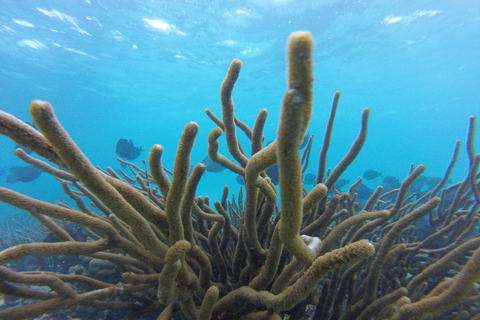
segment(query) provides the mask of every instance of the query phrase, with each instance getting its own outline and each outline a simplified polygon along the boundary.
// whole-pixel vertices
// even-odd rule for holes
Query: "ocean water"
[[[207,135],[214,125],[204,113],[205,107],[220,115],[219,87],[233,58],[242,59],[243,67],[233,95],[237,117],[252,127],[259,110],[265,107],[269,112],[265,133],[267,141],[275,138],[282,96],[286,87],[285,47],[289,34],[298,30],[310,30],[315,40],[315,90],[314,111],[308,132],[315,135],[309,172],[315,173],[326,124],[335,90],[342,91],[328,161],[328,167],[334,167],[348,150],[359,131],[362,108],[371,108],[367,142],[359,156],[343,177],[353,182],[369,168],[404,179],[413,163],[427,165],[426,176],[442,176],[451,158],[455,141],[462,140],[462,151],[451,179],[456,182],[465,178],[468,163],[464,144],[469,116],[480,115],[480,4],[477,0],[394,1],[371,0],[311,1],[289,0],[214,1],[101,0],[0,0],[0,109],[30,123],[28,107],[32,100],[39,99],[51,102],[60,121],[95,166],[118,168],[114,146],[118,139],[128,139],[147,150],[157,142],[165,147],[164,166],[172,168],[178,141],[185,123],[195,121],[201,126],[192,156],[193,165],[207,155]],[[45,173],[30,183],[7,184],[4,173],[0,178],[0,184],[51,203],[66,198],[57,182]],[[231,192],[238,194],[239,187],[234,174],[226,170],[220,173],[206,173],[197,193],[219,199],[223,185],[228,184]],[[0,169],[23,164],[13,153],[14,143],[0,135]],[[0,203],[0,216],[9,216],[17,210]],[[140,166],[149,152],[145,152],[134,162]],[[372,188],[382,183],[379,178],[366,183]],[[221,140],[220,153],[228,155],[226,144]],[[477,153],[480,148],[479,130],[475,134]]]

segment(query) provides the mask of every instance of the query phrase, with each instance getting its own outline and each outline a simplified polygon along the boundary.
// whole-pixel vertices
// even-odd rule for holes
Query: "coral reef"
[[[326,171],[326,160],[340,93],[335,94],[321,152],[315,187],[307,193],[302,182],[311,144],[300,158],[299,147],[303,140],[312,114],[313,79],[313,39],[307,31],[291,34],[288,45],[288,88],[284,96],[276,141],[263,148],[263,128],[268,114],[265,109],[260,112],[252,129],[235,117],[232,92],[241,70],[241,60],[233,60],[221,88],[222,118],[217,117],[207,108],[206,113],[217,126],[210,132],[208,152],[211,159],[244,178],[245,192],[229,199],[226,185],[221,200],[211,204],[209,197],[196,197],[196,188],[206,167],[198,163],[190,174],[190,155],[198,130],[196,122],[186,124],[180,139],[172,173],[162,166],[163,147],[155,144],[150,151],[147,170],[126,162],[135,178],[111,169],[102,170],[93,166],[62,127],[49,102],[33,101],[29,110],[41,133],[12,116],[0,111],[0,132],[54,163],[58,168],[16,149],[16,156],[61,180],[64,191],[76,203],[77,208],[43,202],[0,187],[0,200],[27,211],[47,228],[58,241],[19,244],[0,251],[0,292],[8,303],[0,309],[0,319],[23,319],[64,312],[71,317],[92,317],[92,309],[119,319],[203,319],[281,319],[287,315],[292,319],[302,319],[311,305],[315,306],[311,319],[431,319],[435,313],[446,319],[480,318],[478,285],[480,250],[480,237],[475,232],[479,217],[480,197],[477,174],[480,158],[473,150],[474,117],[470,118],[467,145],[470,167],[465,181],[444,188],[458,156],[459,142],[444,177],[433,190],[421,195],[408,191],[425,170],[423,165],[415,166],[399,188],[386,192],[380,186],[362,205],[357,199],[361,178],[342,194],[334,185],[361,150],[367,135],[369,109],[362,111],[360,132],[347,154],[333,170]],[[25,270],[14,263],[20,259],[38,256],[67,257],[69,269]],[[275,164],[279,167],[280,208],[277,204],[278,190],[264,171]],[[251,141],[251,153],[249,157],[237,138],[237,126]],[[220,153],[218,140],[223,133],[234,162]],[[426,237],[421,237],[419,220],[434,230]],[[77,226],[83,237],[77,237],[62,221]]]

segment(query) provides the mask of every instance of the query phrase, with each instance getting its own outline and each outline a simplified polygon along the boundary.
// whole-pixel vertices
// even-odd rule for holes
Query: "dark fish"
[[[279,173],[278,164],[274,164],[274,165],[270,167],[265,170],[266,174],[270,177],[271,180],[274,185],[278,185],[279,183]]]
[[[363,177],[367,180],[371,180],[375,179],[380,176],[382,176],[382,173],[374,170],[366,170],[363,175]]]
[[[44,238],[43,242],[52,243],[54,243],[61,242],[61,241],[57,236],[52,233],[50,233]]]
[[[423,221],[420,221],[416,223],[416,227],[418,228],[418,233],[419,239],[423,239],[422,240],[435,233],[436,231],[436,229],[435,229],[428,224]]]
[[[417,193],[421,191],[426,182],[427,178],[428,177],[423,176],[419,176],[411,185],[410,189],[412,192]]]
[[[428,219],[424,217],[416,221],[415,225],[417,228],[417,239],[422,240],[438,231],[430,225]],[[432,249],[439,248],[445,246],[445,242],[444,244],[445,239],[442,237],[435,239],[434,241],[427,244],[426,248]]]
[[[128,157],[125,159],[130,160],[134,160],[139,157],[141,152],[145,150],[142,149],[142,147],[134,147],[132,150],[132,151]]]
[[[385,193],[390,191],[394,189],[393,186],[388,183],[384,183],[386,182],[382,183],[383,191]]]
[[[433,190],[442,180],[444,178],[436,177],[427,177],[425,181],[425,185],[429,187],[428,188],[429,190]]]
[[[220,164],[211,160],[209,156],[208,155],[203,159],[202,163],[206,166],[206,171],[211,172],[213,172],[217,173],[222,171],[226,168]]]
[[[304,138],[299,148],[299,150],[301,150],[305,148],[307,144],[309,139],[311,136],[310,134],[306,134],[304,137]],[[270,145],[273,141],[268,141],[266,145],[266,146]]]
[[[340,190],[343,186],[347,185],[350,181],[345,179],[338,179],[335,184],[335,187]]]
[[[4,167],[4,168],[0,170],[0,178],[6,171],[6,167]]]
[[[308,132],[304,137],[304,138],[299,148],[299,150],[301,150],[306,147],[307,144],[309,139],[311,136]]]
[[[316,175],[312,173],[307,173],[304,177],[304,184],[313,185],[317,184],[316,183]]]
[[[130,154],[132,150],[133,146],[133,144],[132,140],[128,141],[125,139],[120,139],[117,141],[116,148],[116,154],[122,158],[127,158]]]
[[[373,194],[373,190],[369,188],[363,184],[361,184],[358,186],[357,193],[357,198],[364,200],[366,200]]]
[[[387,176],[383,179],[382,184],[384,185],[388,185],[392,188],[389,190],[399,188],[401,184],[399,180],[394,176]]]
[[[71,224],[69,224],[64,228],[67,233],[76,241],[85,241],[87,240],[87,236],[83,233],[83,229],[82,227]],[[63,242],[57,236],[52,233],[49,233],[43,240],[43,242],[54,243],[59,242]]]
[[[237,183],[239,183],[241,185],[245,185],[245,182],[243,176],[239,175],[237,175],[236,178]]]
[[[31,256],[27,256],[23,261],[23,270],[26,271],[38,271],[42,269],[42,262],[40,258]]]
[[[33,181],[34,180],[39,177],[39,176],[42,172],[41,170],[35,167],[31,166],[27,166],[23,167],[19,166],[14,166],[10,168],[9,169],[9,173],[6,178],[6,182],[9,183],[13,184],[17,182],[24,182],[24,183]]]
[[[128,141],[125,139],[120,139],[117,141],[116,148],[116,154],[120,156],[122,158],[129,160],[134,160],[140,156],[140,153],[144,151],[141,147],[135,147],[131,139]]]

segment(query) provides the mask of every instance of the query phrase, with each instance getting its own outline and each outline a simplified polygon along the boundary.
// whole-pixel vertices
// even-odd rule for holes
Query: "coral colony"
[[[359,135],[346,155],[335,168],[327,171],[326,163],[335,113],[341,93],[336,92],[326,130],[314,188],[308,193],[302,184],[305,158],[300,156],[299,147],[303,142],[312,112],[313,86],[313,38],[307,31],[291,34],[288,44],[288,88],[284,96],[276,140],[263,148],[263,130],[268,113],[262,109],[252,129],[235,117],[232,92],[241,69],[241,61],[236,59],[231,64],[221,88],[222,118],[205,111],[217,126],[208,135],[210,159],[243,178],[245,193],[230,197],[227,185],[220,201],[210,202],[209,197],[196,197],[196,188],[206,167],[199,162],[190,174],[190,155],[199,127],[195,122],[187,123],[179,142],[172,176],[162,165],[163,146],[157,144],[150,149],[147,171],[125,161],[136,177],[94,167],[63,128],[48,102],[32,101],[30,112],[39,131],[8,114],[0,112],[0,132],[57,166],[34,158],[21,149],[16,150],[17,157],[60,180],[66,194],[75,201],[77,208],[43,202],[5,188],[0,188],[0,200],[27,211],[47,228],[55,240],[14,245],[0,252],[0,290],[5,302],[0,308],[0,318],[9,320],[42,317],[96,318],[100,312],[112,319],[356,319],[479,319],[480,236],[475,232],[479,219],[480,196],[477,170],[480,160],[472,148],[475,119],[471,116],[466,143],[470,165],[466,180],[445,188],[458,155],[459,143],[444,177],[433,190],[422,194],[412,192],[410,188],[426,169],[423,165],[414,166],[398,188],[385,192],[380,186],[363,202],[356,198],[361,178],[342,194],[334,185],[360,151],[366,139],[369,109],[363,110]],[[272,182],[264,170],[278,163],[279,190]],[[237,126],[251,141],[250,156],[237,139]],[[223,133],[233,161],[220,153],[218,140]],[[38,263],[38,257],[49,257],[58,262],[48,264]],[[431,233],[421,232],[422,224],[429,226]],[[26,268],[28,261],[37,261],[34,268]]]

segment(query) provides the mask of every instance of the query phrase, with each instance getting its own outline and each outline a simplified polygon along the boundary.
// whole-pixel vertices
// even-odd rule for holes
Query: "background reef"
[[[273,319],[310,317],[316,319],[428,319],[440,316],[445,319],[476,318],[480,316],[477,300],[480,275],[480,238],[477,230],[480,203],[479,178],[480,155],[474,151],[475,116],[469,118],[466,143],[469,169],[463,181],[445,188],[459,155],[459,140],[444,175],[431,190],[416,186],[426,168],[412,164],[408,177],[397,187],[380,186],[366,198],[358,191],[363,179],[359,178],[344,194],[335,188],[335,184],[361,151],[367,137],[370,109],[362,110],[360,130],[350,149],[335,167],[327,170],[326,163],[340,92],[335,93],[320,153],[315,185],[309,193],[304,187],[303,176],[308,167],[313,137],[306,134],[313,111],[313,38],[309,32],[295,32],[290,36],[287,47],[287,89],[283,98],[276,140],[264,147],[264,129],[269,111],[261,109],[252,128],[236,117],[232,94],[243,64],[238,58],[232,61],[220,90],[221,118],[206,108],[205,113],[217,125],[208,135],[208,156],[214,161],[243,178],[246,192],[229,198],[229,187],[224,185],[221,201],[210,202],[210,197],[196,197],[197,186],[207,167],[203,162],[191,167],[190,156],[199,128],[197,122],[186,123],[179,142],[172,171],[162,165],[164,147],[158,143],[152,146],[144,169],[120,159],[136,178],[108,167],[104,170],[93,165],[62,126],[49,103],[37,100],[30,104],[30,113],[39,130],[7,113],[0,111],[0,133],[50,161],[54,166],[31,156],[20,147],[14,153],[27,163],[55,176],[68,196],[76,202],[77,209],[64,202],[52,205],[6,188],[0,188],[0,201],[27,211],[51,232],[43,241],[13,245],[0,252],[0,291],[5,298],[1,318],[22,319],[48,315],[74,317],[114,317],[129,319],[152,316],[157,319]],[[264,170],[276,164],[279,172],[278,190]],[[237,127],[252,142],[249,153],[237,138]],[[233,162],[219,151],[219,139],[223,134]],[[367,171],[363,176],[372,179],[381,174]],[[37,256],[50,258],[48,264]]]
[[[480,138],[473,116],[478,115],[479,87],[478,38],[480,31],[480,7],[476,1],[434,1],[406,4],[402,1],[243,1],[105,1],[91,0],[71,2],[4,0],[0,4],[0,109],[33,125],[27,106],[36,98],[51,102],[62,125],[92,163],[109,175],[119,174],[153,202],[162,192],[152,193],[158,182],[148,178],[151,170],[141,162],[148,159],[150,146],[160,142],[164,148],[162,162],[166,169],[174,169],[177,146],[185,124],[193,120],[200,125],[190,157],[192,166],[203,161],[207,167],[197,186],[197,196],[209,197],[201,203],[208,214],[218,199],[232,220],[233,230],[240,230],[243,211],[252,212],[252,204],[246,207],[247,196],[244,175],[241,169],[221,160],[230,170],[210,170],[208,164],[209,133],[215,126],[222,127],[212,114],[223,120],[222,107],[218,100],[219,87],[232,60],[239,57],[244,63],[234,90],[235,112],[237,129],[236,137],[250,158],[249,126],[252,130],[264,107],[269,113],[263,129],[263,147],[276,139],[285,82],[285,39],[295,30],[311,30],[314,36],[315,88],[314,107],[304,139],[314,135],[307,147],[298,151],[305,169],[303,194],[322,192],[313,188],[318,172],[325,171],[318,180],[329,188],[328,199],[321,202],[337,220],[321,221],[330,227],[306,230],[324,240],[334,227],[349,216],[355,216],[370,205],[369,211],[391,210],[403,181],[423,164],[427,169],[410,184],[397,219],[422,205],[435,194],[442,199],[437,208],[402,231],[394,242],[397,258],[383,262],[396,268],[385,267],[377,287],[376,298],[394,291],[390,299],[415,301],[431,290],[433,286],[457,274],[473,251],[475,242],[454,257],[448,268],[438,271],[429,284],[408,285],[415,274],[421,274],[429,262],[438,259],[477,236],[474,177],[459,190],[460,183],[475,172],[475,146]],[[87,191],[68,184],[72,176],[62,176],[63,185],[49,173],[32,176],[18,175],[33,168],[12,152],[20,145],[0,135],[0,186],[64,208],[77,208],[107,217],[110,213],[81,195]],[[0,202],[1,250],[34,241],[54,245],[65,239],[88,242],[104,236],[73,222],[56,219],[56,223],[68,234],[57,236],[27,212]],[[103,259],[74,255],[33,255],[10,261],[7,266],[14,270],[34,273],[40,270],[91,277],[113,284],[124,282],[125,269]],[[336,301],[337,291],[329,290],[339,283],[346,269],[328,274],[311,295],[292,311],[291,318],[306,316],[323,296],[330,307],[318,309],[316,317],[324,318],[355,304],[358,311],[362,309],[362,282],[366,280],[372,260],[362,260],[366,271],[350,270],[356,279],[344,295],[343,304]],[[368,136],[360,153],[341,175],[327,183],[327,179],[351,147],[368,116]],[[119,139],[132,140],[147,151],[128,163],[115,160],[115,145]],[[443,318],[472,317],[476,312],[476,294],[473,290],[464,302],[442,313]],[[335,90],[342,91],[325,163],[320,162]],[[128,313],[101,308],[92,309],[79,308],[74,311],[83,318],[122,317]],[[381,224],[364,236],[378,247],[392,225]],[[232,156],[223,135],[219,139],[219,152],[244,169],[245,162],[234,149]],[[228,274],[229,285],[220,294],[236,289],[256,272],[245,271],[242,279]],[[273,233],[262,234],[258,231],[260,246],[255,246],[258,260],[263,262],[260,252],[269,247]],[[420,249],[416,242],[428,238],[453,220],[452,228]],[[81,293],[96,287],[62,279],[69,286]],[[146,298],[133,306],[145,306],[155,299],[156,290],[142,293]],[[5,307],[31,303],[30,299],[7,298]],[[315,213],[303,218],[301,230],[322,213],[316,208]],[[194,303],[198,309],[206,291],[195,291]],[[265,170],[276,185],[278,165]],[[218,260],[208,255],[214,269],[213,281],[217,283]],[[42,317],[67,317],[73,315],[70,309]],[[445,171],[456,152],[456,162],[447,180]],[[283,253],[276,276],[291,257]],[[216,223],[212,222],[199,231],[206,237]],[[234,248],[229,248],[226,264],[232,263]],[[374,202],[376,188],[381,185],[383,194]],[[211,244],[203,239],[202,248],[209,254]],[[161,241],[170,245],[175,241],[163,235]],[[79,204],[74,192],[85,201],[86,209]],[[53,159],[56,167],[66,168],[64,162]],[[30,288],[49,291],[45,285],[37,287],[30,284]],[[335,242],[335,250],[350,242]],[[139,296],[120,301],[133,303]],[[158,310],[143,317],[156,317]],[[204,114],[205,107],[209,109],[211,119]],[[163,199],[154,204],[162,209]],[[263,203],[253,209],[263,210]],[[222,185],[230,186],[227,194]],[[121,302],[116,298],[105,302]]]
[[[193,161],[199,162],[206,157],[207,135],[213,124],[202,114],[207,107],[219,113],[218,87],[231,60],[238,57],[245,63],[234,99],[244,107],[237,110],[239,119],[251,124],[262,107],[270,110],[270,117],[265,129],[267,141],[274,140],[279,116],[278,107],[285,88],[284,43],[289,34],[297,30],[309,30],[315,34],[316,78],[326,80],[316,83],[315,107],[309,133],[322,137],[333,91],[340,90],[344,94],[333,137],[336,148],[330,151],[328,166],[332,167],[342,158],[358,132],[352,124],[364,107],[372,109],[370,134],[363,151],[345,174],[344,178],[353,182],[367,169],[374,169],[404,180],[411,162],[427,165],[427,176],[441,177],[451,153],[450,146],[464,137],[465,119],[478,112],[479,88],[478,42],[474,41],[480,32],[480,9],[477,1],[425,1],[420,4],[401,1],[292,1],[256,0],[239,2],[223,1],[81,1],[67,2],[59,0],[22,2],[7,0],[0,2],[0,90],[1,109],[31,123],[26,107],[35,97],[52,103],[68,131],[93,162],[102,167],[113,166],[117,139],[131,139],[138,145],[149,146],[161,141],[167,149],[165,163],[172,166],[177,140],[167,138],[180,136],[184,123],[194,119],[200,124],[199,138],[193,152]],[[14,189],[53,203],[64,193],[53,180],[44,175],[29,184],[15,184]],[[235,175],[225,171],[216,175],[206,174],[199,187],[199,192],[220,199],[221,191],[210,187],[218,178],[235,187]],[[8,150],[0,160],[0,168],[23,164],[10,151],[15,144],[0,136],[0,150]],[[454,181],[462,180],[468,164],[464,153],[451,176]],[[314,143],[313,154],[320,153],[320,143]],[[367,186],[373,189],[382,181],[374,181]],[[162,125],[168,119],[185,119]]]

